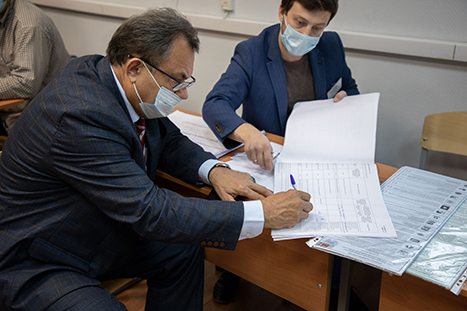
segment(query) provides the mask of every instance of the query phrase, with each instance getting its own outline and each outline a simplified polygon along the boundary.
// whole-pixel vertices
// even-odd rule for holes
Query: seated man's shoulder
[[[48,16],[45,12],[43,12],[40,8],[33,4],[28,1],[22,0],[16,0],[15,5],[15,14],[17,18],[21,24],[21,26],[25,28],[42,26],[45,25],[53,24],[52,20]]]
[[[61,103],[69,109],[79,109],[93,107],[94,110],[102,109],[106,111],[112,103],[117,102],[117,88],[111,72],[110,65],[105,57],[101,55],[90,55],[71,60],[62,72],[46,86],[42,93],[42,97],[45,101]]]
[[[274,24],[276,25],[273,25],[263,29],[260,34],[257,35],[252,37],[245,41],[243,42],[248,42],[252,44],[264,44],[264,42],[270,39],[271,35],[273,35],[275,39],[278,35],[279,29],[279,24]]]
[[[322,35],[321,41],[322,40],[332,42],[340,41],[340,37],[337,32],[333,31],[324,31]]]
[[[324,50],[335,50],[342,46],[342,42],[340,37],[337,32],[331,31],[324,31],[319,42],[319,49],[323,51]]]
[[[256,55],[256,57],[263,58],[267,52],[272,46],[277,44],[277,48],[278,50],[278,45],[277,41],[279,29],[279,24],[275,24],[277,25],[270,26],[266,28],[259,34],[239,43],[236,48],[237,52],[249,50],[252,55]]]

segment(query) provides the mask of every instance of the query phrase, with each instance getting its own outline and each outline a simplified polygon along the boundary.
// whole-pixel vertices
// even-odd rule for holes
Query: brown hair
[[[200,43],[197,32],[189,21],[184,16],[174,9],[166,8],[155,9],[149,10],[142,14],[133,16],[123,22],[113,35],[107,47],[107,53],[110,63],[122,65],[128,59],[128,55],[133,54],[148,60],[157,67],[161,64],[170,56],[172,43],[178,36],[183,35],[194,52],[198,53]]]
[[[334,17],[337,12],[338,8],[338,0],[281,0],[281,6],[285,15],[292,7],[294,2],[300,3],[303,7],[309,11],[327,11],[331,13],[330,21]]]

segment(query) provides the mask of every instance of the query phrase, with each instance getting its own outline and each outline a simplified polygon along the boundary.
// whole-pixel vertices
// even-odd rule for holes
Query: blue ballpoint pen
[[[290,179],[292,186],[294,190],[298,190],[296,188],[296,183],[294,178],[292,174],[290,174]]]

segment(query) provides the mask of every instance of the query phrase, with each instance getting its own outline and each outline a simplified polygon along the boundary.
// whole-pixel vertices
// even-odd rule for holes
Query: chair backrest
[[[420,168],[425,169],[428,151],[429,150],[450,153],[467,156],[467,111],[460,112],[451,112],[428,115],[425,119],[421,139],[422,152],[420,160]]]

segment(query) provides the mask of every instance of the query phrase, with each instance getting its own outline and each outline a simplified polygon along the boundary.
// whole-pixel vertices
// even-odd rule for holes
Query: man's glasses
[[[176,91],[189,87],[195,83],[197,81],[196,80],[192,75],[189,80],[181,81],[171,76],[165,72],[153,65],[145,59],[139,57],[135,57],[130,54],[128,58],[135,58],[139,59],[167,76],[173,80],[178,83],[172,88],[172,91],[176,92]]]

